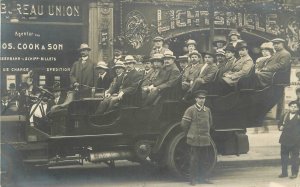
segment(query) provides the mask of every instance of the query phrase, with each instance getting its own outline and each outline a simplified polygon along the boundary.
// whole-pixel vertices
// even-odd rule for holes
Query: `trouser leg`
[[[287,175],[288,174],[287,170],[289,157],[289,148],[287,146],[281,145],[281,159],[282,173],[283,175]]]
[[[157,90],[155,91],[150,91],[147,97],[145,102],[145,106],[148,105],[152,104],[158,96],[159,95],[159,91]]]
[[[191,146],[190,163],[190,182],[195,182],[197,179],[199,175],[199,151],[200,147],[192,146]]]
[[[118,97],[112,97],[110,100],[109,105],[107,109],[108,112],[110,110],[120,101]]]
[[[105,98],[98,106],[97,110],[96,110],[95,114],[103,114],[107,109],[109,105],[110,101],[111,98]]]
[[[299,146],[294,146],[291,151],[291,169],[292,175],[297,175],[299,171]]]

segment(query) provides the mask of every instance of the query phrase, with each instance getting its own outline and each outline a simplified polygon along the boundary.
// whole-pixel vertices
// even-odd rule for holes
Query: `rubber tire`
[[[167,149],[166,156],[167,160],[167,166],[170,172],[176,176],[183,179],[188,179],[189,177],[189,163],[190,159],[189,150],[189,146],[186,142],[186,138],[184,132],[181,132],[173,137],[169,142]],[[207,175],[211,173],[215,166],[217,161],[217,152],[215,144],[211,138],[211,145],[209,148],[207,157],[211,159],[204,163],[208,163],[206,166],[205,171],[207,171],[206,174]],[[176,155],[186,158],[184,162],[184,170],[181,170],[177,167],[178,163],[176,163],[175,158],[175,152],[178,151],[178,146],[183,146],[184,155]]]

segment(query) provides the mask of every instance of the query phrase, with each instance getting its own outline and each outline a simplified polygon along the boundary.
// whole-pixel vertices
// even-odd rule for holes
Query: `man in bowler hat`
[[[187,139],[187,143],[190,147],[191,151],[190,158],[190,185],[196,185],[197,179],[200,179],[200,182],[203,183],[212,184],[206,177],[204,173],[206,171],[200,171],[200,168],[203,168],[201,163],[206,159],[203,156],[206,150],[211,144],[210,130],[212,127],[212,117],[210,109],[204,105],[207,92],[204,90],[199,90],[194,93],[196,103],[188,108],[185,112],[182,118],[181,125],[186,134]]]

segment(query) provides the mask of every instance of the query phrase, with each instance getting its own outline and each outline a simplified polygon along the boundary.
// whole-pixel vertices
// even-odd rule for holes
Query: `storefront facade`
[[[35,0],[2,0],[1,5],[1,90],[7,90],[11,82],[18,86],[30,70],[34,71],[37,84],[41,86],[46,85],[52,86],[55,81],[61,81],[62,87],[69,87],[69,73],[71,65],[78,57],[78,49],[81,43],[88,43],[92,50],[90,56],[95,63],[100,60],[109,61],[113,59],[113,49],[120,49],[126,54],[136,55],[140,57],[149,55],[152,45],[152,38],[158,35],[163,36],[169,48],[178,56],[186,54],[185,42],[189,39],[194,39],[198,43],[197,50],[203,51],[213,47],[212,42],[217,37],[227,38],[228,33],[233,29],[239,29],[242,39],[248,42],[250,54],[255,58],[261,55],[259,48],[262,43],[276,37],[286,38],[288,47],[293,56],[293,72],[298,72],[300,51],[299,46],[300,31],[299,27],[300,23],[299,2],[291,0],[283,2],[291,5],[285,5],[276,1],[255,1],[250,3],[242,0],[236,1],[223,1],[189,0],[185,1],[173,0],[162,1],[158,0],[126,0],[122,1],[116,0],[47,0],[43,1]],[[291,86],[298,86],[298,82]]]

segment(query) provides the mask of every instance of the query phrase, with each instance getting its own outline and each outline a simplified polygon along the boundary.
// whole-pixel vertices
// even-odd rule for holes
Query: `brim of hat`
[[[236,35],[236,36],[240,36],[240,34],[234,33],[232,34],[227,35],[229,36]]]
[[[200,57],[203,56],[199,53],[193,53],[189,54],[189,57],[193,55],[196,55]]]
[[[125,66],[117,65],[115,66],[112,67],[114,68],[125,68]]]
[[[162,57],[162,59],[171,58],[172,59],[176,59],[176,57],[174,56],[166,56]]]
[[[202,52],[203,56],[208,55],[215,57],[216,54],[211,53],[207,52]]]
[[[162,61],[162,58],[152,58],[151,57],[150,62],[157,61]]]
[[[220,53],[216,53],[215,56],[219,55],[220,56],[225,56],[225,54]]]
[[[218,42],[225,44],[228,42],[221,40],[217,40],[219,41],[213,41],[213,45],[214,45]]]
[[[86,50],[91,51],[91,48],[87,48],[89,47],[85,48],[79,48],[78,51]]]
[[[109,69],[107,66],[96,66],[96,68]]]
[[[135,63],[137,63],[137,61],[126,61],[128,62],[124,62],[124,64]]]

